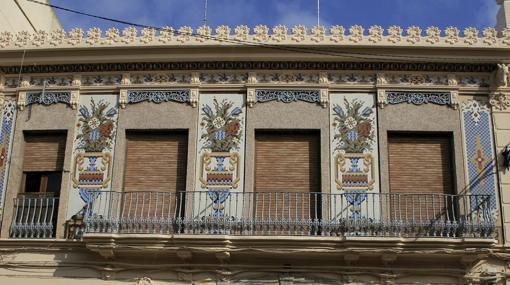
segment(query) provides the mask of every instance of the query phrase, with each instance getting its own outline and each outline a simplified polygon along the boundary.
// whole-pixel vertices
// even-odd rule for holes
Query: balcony
[[[124,235],[135,234],[170,235],[174,236],[189,235],[268,236],[349,237],[462,238],[491,239],[495,230],[495,223],[490,206],[491,196],[481,195],[400,194],[358,193],[330,194],[316,193],[259,193],[191,192],[172,193],[160,192],[139,191],[135,192],[95,192],[96,199],[87,206],[84,219],[85,227],[85,235],[103,234]]]
[[[40,239],[51,238],[55,237],[57,213],[60,198],[51,196],[44,196],[33,194],[28,194],[24,195],[20,195],[14,199],[14,211],[10,231],[10,238]]]

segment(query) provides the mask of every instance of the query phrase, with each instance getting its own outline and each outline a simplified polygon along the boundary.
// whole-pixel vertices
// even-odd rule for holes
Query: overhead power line
[[[462,57],[434,57],[426,56],[402,55],[355,52],[342,52],[325,49],[321,49],[309,47],[299,47],[287,45],[279,45],[243,40],[218,38],[214,36],[201,35],[196,33],[186,34],[180,32],[176,30],[171,31],[176,35],[185,35],[204,39],[250,46],[254,46],[286,51],[296,52],[301,53],[351,58],[369,60],[381,59],[382,60],[411,61],[415,61],[417,60],[427,62],[430,60],[453,61],[471,61],[488,62],[488,59],[480,59],[472,57],[468,58]],[[158,31],[163,30],[166,28],[149,25],[136,23],[125,20],[101,16],[68,8],[34,0],[26,0],[26,1],[41,5],[52,7],[52,8],[80,15],[120,24],[142,28],[151,28]],[[491,60],[505,61],[510,60],[510,57],[491,57]]]

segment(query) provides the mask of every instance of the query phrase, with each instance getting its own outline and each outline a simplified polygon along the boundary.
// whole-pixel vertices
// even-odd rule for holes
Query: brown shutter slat
[[[146,215],[155,216],[167,216],[169,212],[173,214],[175,209],[175,193],[185,191],[186,184],[187,150],[188,137],[186,132],[175,131],[167,133],[161,133],[129,134],[127,137],[127,154],[124,184],[124,191],[137,193],[126,194],[124,202],[124,214],[135,213],[135,203],[138,206],[137,215],[141,217]]]
[[[38,171],[62,171],[64,162],[66,141],[66,134],[25,134],[24,160],[23,161],[23,171],[27,172]]]
[[[317,197],[310,192],[320,192],[320,138],[319,133],[267,132],[258,132],[256,136],[255,181],[255,196],[257,207],[257,216],[285,218],[298,219],[314,217],[316,209],[315,203]],[[277,192],[285,192],[291,194],[282,194]]]
[[[445,197],[441,195],[418,195],[421,194],[453,194],[453,186],[451,142],[450,136],[439,134],[422,135],[404,134],[390,134],[388,139],[389,157],[389,174],[390,190],[391,194],[401,194],[398,199],[396,195],[392,197],[392,209],[401,209],[402,212],[406,207],[408,216],[426,218],[428,213],[429,218],[435,217],[443,211],[446,203],[450,203],[451,199]]]

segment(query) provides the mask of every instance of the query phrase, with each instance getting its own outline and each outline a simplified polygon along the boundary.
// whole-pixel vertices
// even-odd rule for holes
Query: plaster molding
[[[26,92],[19,92],[18,94],[17,103],[18,109],[21,111],[23,111],[25,107],[26,101]]]
[[[133,82],[133,75],[139,75],[148,72],[179,74],[186,71],[205,71],[209,70],[214,72],[263,70],[268,71],[283,72],[291,71],[295,72],[316,71],[336,71],[365,72],[371,71],[378,72],[405,72],[428,73],[489,73],[497,69],[497,65],[492,63],[431,63],[407,62],[403,63],[385,62],[368,62],[318,61],[218,61],[206,62],[202,61],[192,62],[141,62],[109,63],[86,63],[41,65],[28,65],[23,67],[23,74],[54,73],[87,73],[82,75],[82,85],[91,80],[89,73],[110,73],[110,80],[121,82],[123,73],[132,72],[131,77]],[[0,66],[0,72],[8,76],[19,76],[20,65],[12,66]]]
[[[192,107],[195,108],[198,106],[199,94],[199,90],[195,88],[196,89],[190,89],[190,97],[189,102]]]
[[[277,25],[272,28],[264,25],[258,25],[251,29],[244,25],[233,27],[222,25],[214,29],[203,25],[195,30],[188,26],[177,28],[166,27],[158,31],[151,28],[144,28],[138,29],[134,27],[125,28],[122,32],[115,28],[110,28],[103,32],[100,28],[93,27],[86,31],[79,28],[72,29],[67,33],[61,29],[50,32],[41,31],[33,32],[22,31],[15,33],[5,31],[0,33],[0,50],[31,49],[64,48],[100,47],[113,46],[117,47],[128,46],[185,46],[204,45],[215,46],[224,45],[237,46],[244,45],[241,41],[277,44],[275,45],[296,44],[336,45],[351,46],[355,45],[380,46],[440,47],[469,48],[489,47],[498,48],[510,46],[509,29],[504,29],[499,37],[496,29],[489,27],[479,30],[472,27],[468,27],[461,31],[455,27],[448,27],[443,31],[436,27],[428,27],[423,30],[414,26],[407,29],[394,25],[386,29],[377,25],[366,27],[355,25],[348,28],[339,25],[330,27],[318,26],[311,27],[309,34],[304,26],[298,25],[289,28],[284,25]]]
[[[148,277],[141,277],[143,278],[138,278],[134,284],[135,285],[151,285],[156,284]]]
[[[79,103],[80,91],[78,90],[75,90],[71,91],[71,98],[69,103],[72,109],[75,110],[76,110]]]
[[[329,102],[329,94],[328,89],[321,89],[320,92],[320,103],[324,109],[325,108],[328,106]]]
[[[506,94],[502,92],[494,92],[490,94],[489,104],[491,105],[494,110],[503,111],[504,111],[510,108],[510,100]]]
[[[127,95],[127,90],[125,89],[121,89],[119,92],[119,105],[121,109],[125,109],[127,104],[128,104]]]
[[[255,89],[248,89],[247,92],[247,100],[246,100],[248,107],[252,108],[256,102],[256,100]]]
[[[131,78],[130,73],[124,73],[123,72],[122,77],[120,84],[123,85],[130,85],[131,83]]]

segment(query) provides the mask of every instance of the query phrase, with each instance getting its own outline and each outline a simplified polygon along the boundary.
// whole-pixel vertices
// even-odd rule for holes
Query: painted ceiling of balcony
[[[321,0],[321,24],[326,26],[339,24],[347,27],[357,24],[367,27],[373,25],[379,25],[386,27],[397,25],[404,27],[414,25],[422,27],[436,26],[442,29],[449,26],[455,26],[461,29],[470,26],[480,29],[490,26],[494,26],[498,7],[495,0],[356,0]],[[70,1],[62,0],[49,0],[52,4],[103,16],[120,19],[145,25],[178,27],[185,26],[197,27],[203,24],[204,10],[204,0],[111,0],[107,1],[93,0]],[[300,24],[309,26],[317,25],[316,0],[208,0],[208,25],[214,27],[222,24],[233,26],[244,24],[253,27],[258,24],[264,24],[270,26],[281,24],[289,26]],[[76,26],[85,29],[96,26],[104,30],[110,27],[124,28],[122,25],[56,10],[57,15],[66,31]]]

